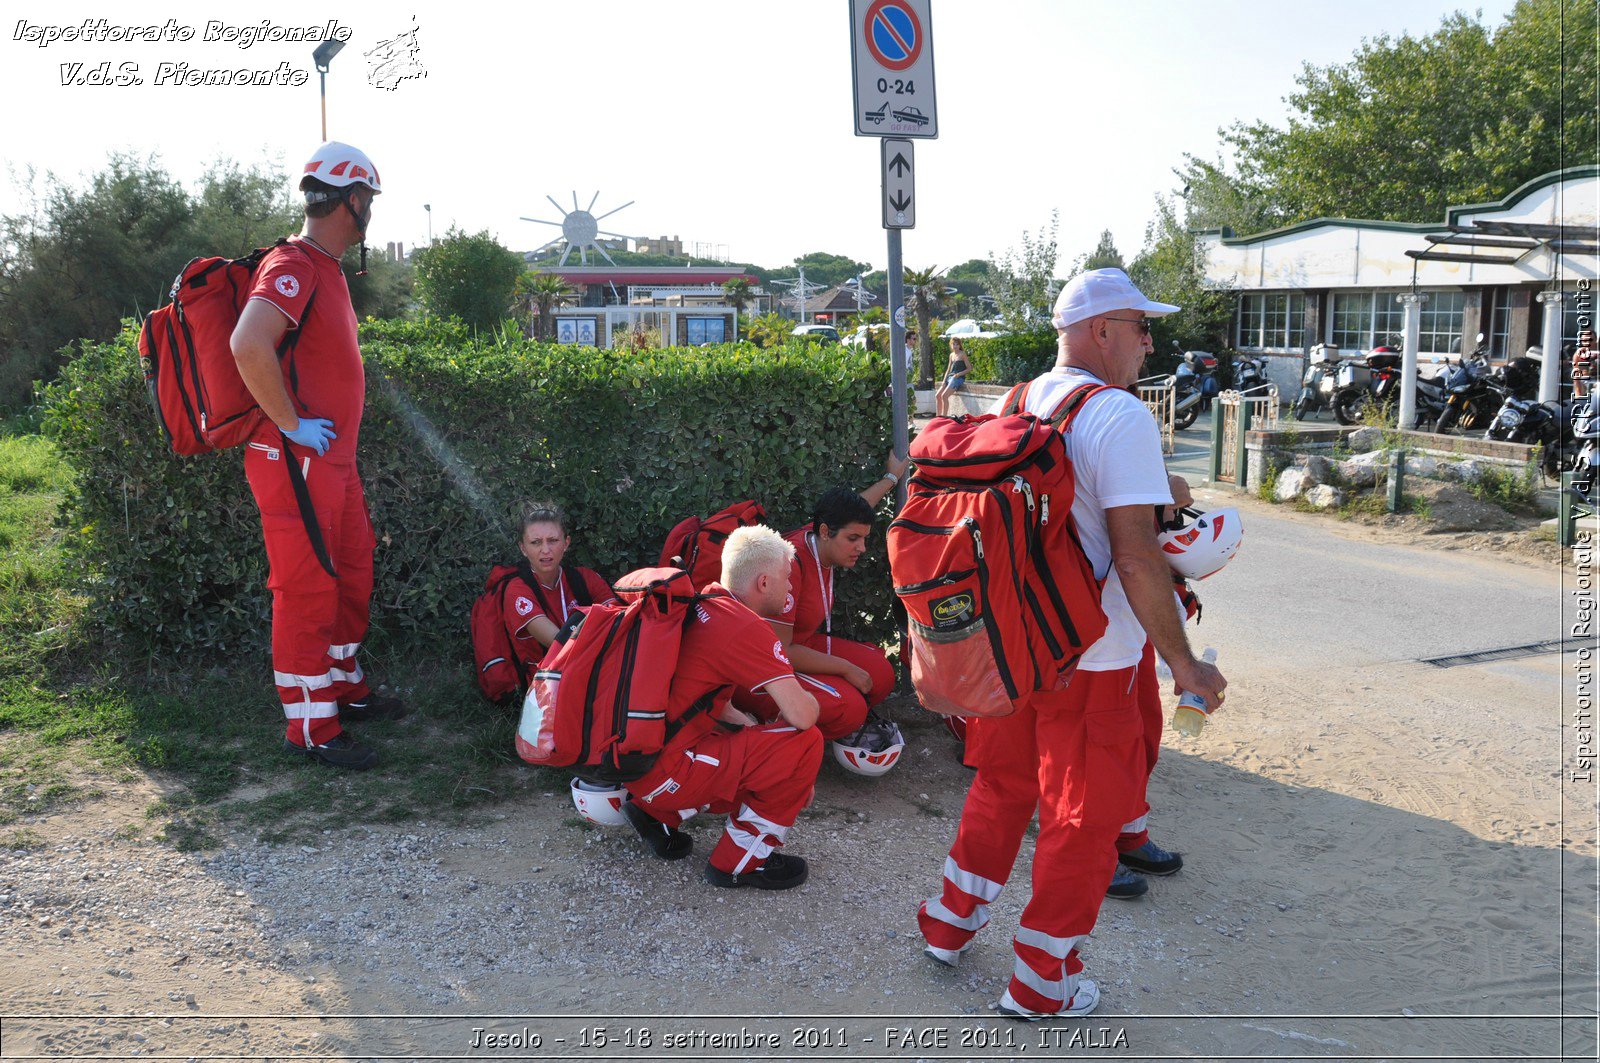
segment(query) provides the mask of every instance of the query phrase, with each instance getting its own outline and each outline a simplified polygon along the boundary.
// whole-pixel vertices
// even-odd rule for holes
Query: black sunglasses
[[[1135,324],[1139,329],[1141,333],[1147,336],[1151,334],[1151,320],[1147,318],[1133,319],[1125,319],[1106,316],[1105,320],[1110,321]]]

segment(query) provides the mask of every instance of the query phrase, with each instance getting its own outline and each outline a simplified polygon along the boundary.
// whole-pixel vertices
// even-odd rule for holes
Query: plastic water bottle
[[[1187,737],[1194,738],[1201,734],[1209,715],[1203,696],[1185,691],[1181,694],[1172,719],[1172,725],[1175,731]],[[1200,658],[1205,664],[1214,664],[1218,658],[1216,648],[1207,647]]]

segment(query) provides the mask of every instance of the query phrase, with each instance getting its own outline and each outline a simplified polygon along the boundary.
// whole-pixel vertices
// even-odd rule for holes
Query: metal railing
[[[1136,384],[1138,397],[1144,402],[1156,420],[1161,437],[1163,455],[1172,455],[1175,450],[1175,388],[1169,375],[1140,379]]]
[[[1248,456],[1244,439],[1251,429],[1272,429],[1279,423],[1280,411],[1277,386],[1269,383],[1246,394],[1231,390],[1223,392],[1214,402],[1210,479],[1215,483],[1228,483],[1241,490],[1248,487]]]

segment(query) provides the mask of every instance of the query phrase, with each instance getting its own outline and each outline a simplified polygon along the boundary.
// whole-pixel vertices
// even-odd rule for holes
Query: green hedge
[[[829,484],[865,485],[879,471],[890,444],[885,362],[842,346],[759,349],[746,345],[652,351],[631,355],[500,337],[475,340],[458,325],[367,321],[362,330],[369,392],[358,457],[378,539],[372,637],[377,644],[466,656],[466,614],[491,562],[512,556],[511,520],[520,499],[550,496],[573,517],[573,558],[611,578],[655,560],[667,529],[680,518],[747,497],[761,499],[781,531],[805,522],[812,500]],[[241,450],[185,460],[167,450],[151,413],[137,364],[134,334],[130,329],[110,344],[84,344],[46,396],[46,425],[79,475],[64,510],[102,624],[148,651],[260,651],[267,646],[270,613],[259,519],[242,472]],[[840,580],[837,616],[841,631],[876,640],[890,637],[892,599],[880,528],[856,573]]]
[[[970,380],[1008,385],[1031,379],[1048,370],[1054,363],[1057,353],[1057,334],[1052,330],[1008,334],[992,338],[967,340],[964,344],[971,367]]]

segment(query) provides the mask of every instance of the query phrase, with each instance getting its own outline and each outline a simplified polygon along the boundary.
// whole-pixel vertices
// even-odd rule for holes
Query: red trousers
[[[865,696],[841,676],[830,675],[816,676],[796,672],[802,687],[816,698],[819,710],[817,726],[826,740],[835,740],[851,734],[860,729],[870,708],[877,706],[894,690],[895,672],[884,653],[874,646],[819,633],[801,643],[809,648],[841,658],[863,669],[871,679],[871,688]],[[777,719],[777,706],[769,694],[738,688],[732,698],[735,706],[763,720]]]
[[[683,822],[679,812],[709,805],[712,812],[729,814],[725,830],[709,859],[712,866],[734,875],[760,869],[772,851],[783,844],[788,830],[811,799],[822,756],[822,737],[815,727],[800,731],[786,724],[776,723],[730,731],[716,730],[681,750],[667,749],[647,775],[627,785],[640,807],[674,828]]]
[[[1138,709],[1142,725],[1146,767],[1138,789],[1135,809],[1139,815],[1123,826],[1115,843],[1118,852],[1131,852],[1148,842],[1147,822],[1150,809],[1147,796],[1148,781],[1158,761],[1164,717],[1164,713],[1152,644],[1146,642],[1139,666],[1135,687]]]
[[[275,681],[287,720],[287,738],[297,745],[322,744],[340,733],[338,704],[361,700],[370,692],[356,655],[367,630],[373,579],[374,537],[359,475],[354,465],[331,464],[315,457],[300,459],[323,539],[338,577],[330,576],[316,558],[284,461],[296,459],[279,448],[253,442],[247,446],[244,461],[246,474],[260,512],[270,571],[267,585],[272,594],[272,656]]]
[[[924,902],[917,917],[927,943],[950,951],[962,950],[989,920],[988,909],[1009,877],[1027,827],[1037,807],[1039,826],[1032,868],[1032,893],[1014,940],[1015,962],[1009,992],[1025,1008],[1041,1012],[1059,1011],[1073,997],[1082,968],[1077,947],[1092,930],[1116,864],[1115,838],[1134,807],[1144,773],[1145,755],[1135,695],[1135,667],[1107,672],[1076,672],[1066,691],[1040,692],[1008,718],[974,718],[968,721],[966,759],[976,770],[944,873],[942,893]]]

